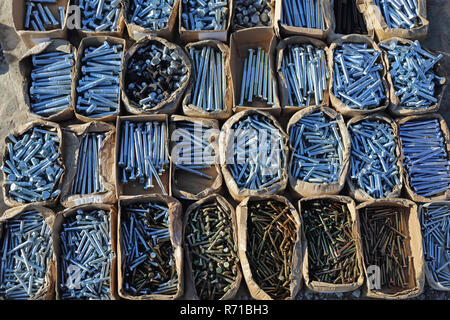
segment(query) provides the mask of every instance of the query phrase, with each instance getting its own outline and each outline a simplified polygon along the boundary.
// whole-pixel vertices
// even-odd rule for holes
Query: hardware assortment
[[[31,56],[32,68],[30,76],[32,81],[29,90],[31,106],[31,112],[35,113],[41,116],[47,117],[58,113],[69,108],[72,100],[72,72],[74,64],[74,54],[55,51],[51,52],[47,52]]]
[[[447,202],[450,178],[447,128],[437,113],[447,82],[443,62],[445,54],[431,52],[420,45],[429,25],[422,10],[426,1],[412,0],[132,0],[29,0],[13,5],[14,29],[31,50],[22,58],[21,75],[30,115],[63,123],[73,113],[82,122],[117,121],[116,136],[97,128],[79,134],[77,143],[64,141],[66,126],[40,120],[29,123],[26,129],[6,136],[1,169],[4,202],[19,213],[0,216],[0,300],[62,299],[67,300],[107,300],[120,298],[134,300],[193,298],[201,300],[233,299],[244,276],[252,298],[292,299],[299,292],[302,278],[313,292],[344,292],[367,286],[367,296],[381,298],[410,298],[422,293],[423,286],[419,278],[423,262],[430,287],[441,291],[450,289],[450,206]],[[84,204],[49,217],[37,204],[59,209],[58,198],[62,190]],[[60,183],[65,172],[63,156],[68,148],[76,157],[67,191]],[[172,192],[185,201],[200,199],[187,208],[183,222],[169,199]],[[424,202],[417,217],[404,199],[385,199],[400,196],[405,179],[406,195],[417,202]],[[60,37],[78,45],[78,51],[61,49],[58,41],[51,50],[46,42]],[[288,200],[276,195],[288,191],[291,200],[317,193],[317,198],[301,199],[299,216]],[[119,209],[118,226],[115,208],[97,204],[106,190]],[[378,265],[381,288],[371,288],[369,268]],[[381,114],[365,115],[382,109],[394,115],[428,114],[418,117],[391,119]],[[321,195],[350,193],[358,201],[371,200],[355,209],[350,197]],[[184,290],[185,270],[190,271],[194,294]],[[237,212],[219,193],[242,201]],[[199,118],[175,118],[181,103],[185,115],[200,114]],[[105,157],[106,147],[100,148],[111,137],[111,157]],[[346,129],[342,116],[351,117],[359,113],[366,116],[350,118]],[[0,65],[6,60],[0,45]],[[222,127],[220,135],[208,132]],[[154,194],[151,198],[136,200],[147,194]],[[289,122],[293,109],[300,109]],[[125,19],[129,30],[122,33]],[[208,125],[209,118],[221,119]],[[289,180],[291,190],[284,191]],[[247,214],[247,222],[238,221]]]
[[[247,255],[253,277],[255,281],[260,287],[264,291],[273,299],[284,299],[290,296],[290,284],[292,280],[292,261],[295,242],[297,241],[297,224],[288,207],[285,203],[271,200],[262,200],[248,202],[247,235]]]
[[[308,273],[311,281],[317,281],[335,284],[346,284],[356,282],[361,272],[358,261],[359,259],[359,254],[353,230],[353,223],[351,215],[346,204],[342,202],[325,199],[302,201],[301,208],[301,213],[304,225],[304,232],[306,237],[308,254]]]
[[[114,256],[112,249],[110,223],[110,212],[95,209],[89,210],[78,209],[75,213],[69,216],[65,217],[61,227],[60,237],[61,241],[60,272],[61,277],[59,282],[60,298],[66,300],[107,300],[111,299],[111,262]]]
[[[374,198],[385,198],[392,192],[395,186],[401,185],[400,178],[400,171],[397,163],[398,159],[396,152],[396,141],[391,124],[382,120],[374,119],[366,119],[349,126],[349,130],[352,148],[350,160],[351,166],[351,172],[350,179],[354,185]]]
[[[92,46],[86,47],[81,58],[82,64],[80,71],[82,75],[76,88],[78,95],[77,103],[75,108],[76,112],[86,117],[96,119],[119,114],[120,94],[120,83],[123,55],[123,49],[121,44],[110,44],[107,40],[101,45],[96,47]]]
[[[169,162],[167,140],[167,126],[165,122],[155,121],[140,122],[136,121],[123,121],[121,129],[121,138],[118,147],[120,150],[118,165],[121,169],[121,183],[125,184],[131,181],[137,180],[140,184],[145,184],[144,189],[147,190],[154,187],[153,177],[163,193],[168,194],[159,176],[169,167]]]
[[[124,257],[123,272],[123,287],[127,293],[133,296],[152,295],[173,295],[177,292],[178,280],[174,251],[171,241],[170,231],[169,208],[164,204],[149,202],[144,203],[137,203],[126,205],[121,208],[121,221],[120,230],[122,237],[122,243],[120,244],[123,250]]]
[[[302,181],[318,184],[337,182],[343,163],[343,155],[344,149],[341,134],[337,122],[331,119],[321,111],[306,115],[303,117],[292,126],[289,133],[291,145],[293,149],[290,172],[293,177]]]
[[[239,261],[237,254],[237,247],[234,241],[236,235],[233,235],[233,221],[231,215],[230,210],[214,199],[212,203],[208,202],[200,205],[190,213],[190,218],[185,228],[184,241],[191,260],[191,265],[195,287],[199,299],[204,300],[209,300],[220,299],[231,287],[237,280],[237,265]]]
[[[61,192],[59,185],[59,180],[64,172],[64,168],[61,164],[61,155],[59,151],[61,141],[58,135],[56,128],[43,126],[35,126],[19,136],[15,136],[11,134],[7,135],[6,146],[7,146],[3,162],[2,170],[6,176],[5,183],[8,187],[5,195],[20,203],[26,203],[48,201],[53,201]]]
[[[0,297],[9,300],[26,300],[31,298],[36,295],[41,288],[49,285],[46,275],[49,264],[53,254],[51,230],[40,213],[35,210],[29,210],[5,221],[0,226],[5,231],[1,234],[0,245],[0,255],[1,259],[0,270]]]
[[[414,120],[399,124],[399,133],[402,146],[403,158],[404,165],[411,188],[418,195],[424,197],[432,197],[448,190],[450,181],[449,158],[446,147],[447,142],[444,136],[438,119],[431,119],[427,120]]]
[[[285,80],[289,94],[289,106],[299,106],[320,105],[323,101],[324,97],[324,93],[328,88],[327,81],[330,77],[327,66],[324,50],[316,48],[311,45],[301,45],[293,44],[288,46],[284,49],[282,61],[281,71]]]

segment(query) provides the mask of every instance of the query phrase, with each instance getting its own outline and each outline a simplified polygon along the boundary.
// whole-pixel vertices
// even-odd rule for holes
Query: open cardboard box
[[[72,80],[71,89],[71,101],[67,108],[52,115],[46,116],[41,116],[31,111],[32,101],[30,93],[30,89],[33,81],[31,77],[31,73],[33,69],[32,57],[41,54],[52,52],[73,53],[74,64],[72,68],[72,76],[75,75],[77,53],[77,49],[65,40],[58,39],[45,42],[37,45],[28,51],[19,61],[19,68],[22,78],[22,85],[24,101],[32,115],[42,119],[58,122],[61,121],[70,120],[74,114],[75,103],[73,98],[75,95],[75,82]]]
[[[219,133],[219,125],[217,120],[193,118],[176,115],[170,118],[169,134],[170,140],[169,139],[171,153],[172,165],[172,175],[171,179],[174,196],[190,200],[199,200],[213,193],[219,193],[222,187],[222,174],[220,169],[218,143]],[[207,127],[204,139],[209,135],[209,143],[213,146],[215,163],[209,167],[204,169],[195,169],[205,174],[211,176],[211,180],[177,168],[174,162],[173,149],[178,143],[174,142],[179,140],[178,136],[183,134],[183,132],[176,133],[177,122],[187,122],[202,126]],[[181,141],[182,142],[191,140],[183,135]]]
[[[310,106],[322,106],[329,107],[329,83],[331,79],[331,72],[328,71],[330,77],[326,80],[327,88],[323,92],[323,101],[319,104],[315,103],[313,94],[311,100],[312,104],[304,106],[291,106],[289,102],[289,93],[286,81],[282,73],[281,69],[283,56],[287,47],[287,46],[296,44],[303,45],[308,45],[310,44],[319,49],[324,49],[324,67],[328,69],[326,45],[323,41],[314,38],[303,36],[293,36],[282,40],[278,44],[276,51],[276,68],[278,80],[279,96],[281,103],[283,115],[291,116],[296,112]]]
[[[326,39],[330,30],[330,15],[331,17],[330,0],[316,0],[313,2],[320,1],[322,8],[322,17],[324,24],[324,30],[316,28],[296,27],[282,24],[282,12],[285,0],[280,0],[275,2],[275,15],[274,19],[275,21],[274,28],[275,26],[275,31],[278,37],[283,38],[289,36],[298,35],[302,35],[324,40]],[[300,14],[297,11],[296,14]]]
[[[68,9],[67,7],[69,0],[56,0],[56,3],[42,3],[43,7],[45,4],[49,9],[57,21],[59,22],[59,15],[58,6],[64,6],[64,23],[62,27],[61,26],[47,31],[34,31],[30,23],[30,29],[26,30],[24,28],[27,10],[26,0],[12,0],[12,11],[13,25],[15,30],[29,49],[40,43],[48,41],[52,39],[67,39],[67,30],[66,26]]]
[[[263,31],[272,31],[274,30],[275,20],[275,4],[276,0],[261,0],[269,2],[270,9],[270,24],[267,26],[258,26],[246,28],[241,26],[234,23],[235,16],[237,11],[236,9],[237,5],[235,4],[232,16],[231,25],[232,23],[232,32],[235,32],[241,30],[252,30],[252,31],[257,33]]]
[[[228,10],[227,23],[225,28],[221,30],[188,30],[184,28],[182,16],[183,10],[183,2],[182,0],[178,8],[179,12],[178,17],[179,28],[179,32],[180,40],[185,43],[204,40],[216,40],[226,42],[228,38],[228,32],[230,28],[231,22],[233,15],[233,8],[234,0],[228,0]]]
[[[74,73],[73,81],[77,89],[79,81],[83,76],[82,71],[82,67],[85,62],[82,61],[84,54],[84,50],[89,47],[99,47],[106,41],[111,45],[122,45],[122,61],[121,72],[125,71],[124,70],[124,61],[126,45],[126,41],[123,39],[107,36],[100,36],[96,37],[88,37],[82,39],[77,53],[75,75]],[[91,118],[81,114],[77,113],[76,106],[78,99],[79,95],[75,88],[73,98],[75,109],[75,115],[78,120],[85,122],[97,121],[114,122],[120,113],[121,107],[120,88],[122,88],[122,77],[119,73],[119,83],[116,87],[119,89],[118,100],[118,110],[117,114],[110,115],[96,118]]]
[[[408,280],[406,288],[394,287],[387,288],[382,286],[379,290],[371,289],[368,285],[368,281],[373,278],[368,276],[366,261],[368,256],[372,254],[371,252],[365,252],[364,243],[365,235],[363,231],[362,221],[361,223],[361,229],[362,249],[364,258],[363,266],[366,282],[365,295],[370,298],[393,299],[405,299],[414,297],[419,295],[423,292],[425,279],[424,272],[423,250],[421,232],[419,220],[417,214],[417,205],[408,199],[395,199],[375,200],[363,202],[355,208],[360,222],[362,219],[362,215],[367,214],[364,210],[365,208],[384,207],[396,208],[401,215],[401,219],[403,227],[403,233],[406,237],[404,243],[407,259],[409,259]]]
[[[137,41],[143,37],[148,36],[155,36],[164,38],[170,41],[172,41],[176,34],[177,23],[179,8],[182,0],[175,0],[172,11],[169,17],[166,27],[158,30],[153,30],[147,29],[129,20],[128,15],[133,15],[130,9],[131,6],[129,1],[124,1],[124,18],[129,37],[136,41]]]
[[[125,29],[125,25],[124,12],[123,4],[120,4],[121,10],[120,8],[119,16],[117,22],[117,27],[115,31],[98,31],[100,32],[86,30],[82,29],[78,29],[77,31],[80,37],[103,36],[107,36],[121,38],[123,35]],[[74,6],[78,6],[80,0],[70,0],[70,5]],[[82,14],[83,9],[80,9],[81,13],[81,19],[83,19],[83,12]],[[82,24],[80,27],[82,28]]]
[[[153,178],[153,188],[146,190],[144,188],[144,184],[140,184],[138,180],[130,181],[126,184],[122,183],[122,168],[117,163],[120,158],[121,146],[122,124],[124,121],[139,122],[146,122],[157,121],[166,123],[166,132],[167,148],[168,146],[168,116],[164,114],[159,115],[155,115],[123,116],[117,117],[116,126],[116,151],[115,149],[116,163],[115,167],[116,193],[117,199],[124,195],[135,195],[158,194],[163,194],[162,190],[159,186],[154,177]],[[160,178],[166,192],[169,197],[172,193],[170,180],[172,167],[171,166],[170,155],[169,150],[165,150],[169,156],[169,165],[159,177]]]
[[[278,91],[275,56],[276,51],[277,39],[274,34],[273,30],[261,30],[257,32],[251,29],[247,29],[235,32],[231,35],[230,46],[230,66],[231,70],[234,100],[233,105],[233,111],[238,112],[248,110],[253,110],[258,109],[275,115],[279,115],[281,111],[280,102],[278,96]],[[272,106],[261,100],[256,100],[249,104],[244,101],[244,106],[239,106],[244,65],[245,58],[248,56],[248,48],[256,49],[260,47],[269,54],[270,64],[270,68],[275,87],[274,105]]]

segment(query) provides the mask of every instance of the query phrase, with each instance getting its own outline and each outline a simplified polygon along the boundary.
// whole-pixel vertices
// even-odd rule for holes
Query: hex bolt
[[[290,128],[289,135],[291,138],[291,145],[294,151],[290,165],[290,171],[292,176],[299,180],[311,183],[320,184],[331,183],[337,181],[343,164],[343,150],[342,138],[336,121],[323,114],[323,112],[316,112],[304,116]]]
[[[116,0],[100,0],[96,1],[87,1],[83,7],[81,1],[79,5],[81,13],[81,29],[87,31],[102,32],[113,32],[117,31],[117,22],[120,14],[121,8],[121,2]]]
[[[119,227],[124,236],[120,245],[121,248],[125,254],[126,258],[123,262],[124,278],[124,290],[129,294],[133,296],[151,295],[153,294],[172,295],[176,294],[178,287],[178,275],[176,265],[175,249],[172,245],[170,234],[172,227],[169,221],[170,211],[165,203],[149,202],[143,202],[139,203],[131,203],[121,208],[121,223]]]
[[[282,169],[286,163],[285,142],[279,129],[275,127],[273,121],[265,116],[260,114],[252,114],[244,117],[235,123],[231,128],[235,130],[233,136],[235,140],[230,140],[231,145],[227,148],[226,165],[239,189],[260,190],[281,180],[282,174]]]
[[[103,191],[103,187],[100,182],[99,175],[99,169],[100,161],[99,152],[100,148],[99,144],[103,139],[105,134],[100,132],[86,133],[80,139],[80,146],[78,150],[77,167],[76,174],[72,183],[72,194],[81,195],[86,195]]]
[[[327,88],[327,80],[330,76],[323,72],[321,61],[324,54],[324,50],[313,47],[310,45],[288,45],[284,50],[281,70],[289,93],[289,105],[294,106],[304,106],[308,100],[311,105],[319,105],[322,103],[324,92]],[[308,66],[313,75],[313,82],[305,80],[302,70]],[[303,96],[301,92],[307,92],[308,95]],[[302,56],[306,56],[306,59],[301,59]],[[326,70],[326,66],[324,63],[324,67]],[[314,100],[310,98],[314,96]],[[310,53],[307,52],[309,49]]]
[[[225,83],[221,81],[224,71],[222,68],[222,63],[219,67],[219,61],[223,61],[222,51],[211,46],[205,47],[193,46],[190,53],[194,66],[193,65],[194,70],[199,70],[199,72],[194,74],[194,80],[193,91],[191,94],[191,104],[208,112],[222,110],[226,110],[225,99]],[[214,91],[214,100],[215,104],[213,109],[208,104],[209,99],[202,97],[200,106],[197,103],[199,94],[206,94],[208,90],[204,90],[209,87],[213,93]],[[194,59],[198,55],[200,59]]]
[[[148,0],[140,1],[134,0],[129,2],[128,16],[127,18],[129,22],[140,26],[148,30],[158,31],[162,29],[167,28],[170,17],[173,10],[174,2],[176,1],[172,0],[158,1]]]
[[[387,198],[389,194],[393,191],[394,187],[401,185],[397,162],[399,157],[396,154],[396,139],[391,125],[385,121],[368,119],[349,126],[349,130],[352,149],[350,160],[351,174],[350,178],[352,182],[356,187],[361,189],[374,198]],[[390,172],[396,172],[392,176]]]
[[[196,30],[221,31],[226,29],[227,27],[230,14],[228,6],[228,0],[216,1],[193,0],[189,1],[182,1],[182,11],[181,15],[183,28],[187,30]]]
[[[270,6],[270,1],[266,0],[254,1],[241,0],[237,0],[234,4],[235,12],[234,19],[233,23],[236,28],[247,28],[263,26],[270,26],[272,23],[272,10]]]

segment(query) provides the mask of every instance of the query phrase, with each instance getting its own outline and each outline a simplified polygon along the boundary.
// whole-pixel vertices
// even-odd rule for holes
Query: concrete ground
[[[4,150],[4,137],[20,124],[30,121],[34,118],[28,111],[23,100],[20,74],[18,68],[18,61],[27,50],[24,44],[15,32],[13,28],[11,8],[11,4],[13,0],[2,0],[0,3],[0,38],[8,63],[0,66],[0,150]],[[449,32],[450,26],[449,22],[450,18],[450,1],[446,0],[427,0],[427,13],[430,23],[428,35],[423,44],[427,48],[443,54],[444,56],[443,63],[447,71],[450,67]],[[359,289],[358,291],[348,294],[314,294],[302,292],[298,298],[303,299],[358,299],[360,294]],[[450,89],[446,90],[440,109],[440,112],[449,124],[450,122]],[[448,300],[449,295],[445,293],[432,290],[426,285],[425,292],[416,299],[443,299]],[[3,196],[0,194],[0,216],[7,208],[3,201]],[[248,296],[245,288],[242,288],[242,298],[246,299]],[[4,155],[0,154],[0,161]],[[0,183],[4,177],[0,176]]]

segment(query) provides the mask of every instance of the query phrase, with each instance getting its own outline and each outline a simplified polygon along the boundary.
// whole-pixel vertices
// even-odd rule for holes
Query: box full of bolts
[[[263,30],[257,33],[255,33],[248,29],[234,32],[230,39],[230,63],[232,78],[234,101],[233,105],[235,113],[249,109],[259,109],[276,115],[281,113],[280,102],[278,96],[278,89],[275,62],[276,38],[273,31]]]
[[[170,40],[174,38],[177,33],[178,28],[177,19],[181,0],[163,0],[159,1],[149,0],[142,1],[138,0],[133,0],[124,2],[124,16],[127,29],[129,36],[136,41],[143,37],[148,35],[161,37]]]
[[[122,116],[117,118],[116,127],[116,148],[115,152],[116,164],[115,168],[116,172],[116,193],[118,198],[123,195],[135,195],[159,193],[167,195],[171,195],[171,167],[168,142],[169,141],[168,130],[168,115],[142,115],[140,116]]]
[[[330,1],[326,0],[281,0],[275,2],[275,30],[278,36],[284,36],[303,35],[325,40],[330,30],[330,13],[331,15]]]
[[[113,204],[116,202],[115,181],[115,128],[113,124],[104,122],[97,121],[79,125],[70,125],[63,130],[64,148],[63,150],[65,166],[67,169],[62,184],[60,202],[64,207],[68,208],[79,205],[93,203]]]
[[[233,9],[233,0],[224,0],[215,2],[203,0],[181,0],[181,3],[179,7],[179,33],[181,41],[188,42],[210,39],[226,42],[228,37],[228,32],[230,28]]]
[[[77,51],[68,41],[58,39],[42,43],[32,48],[23,56],[19,62],[19,69],[22,76],[23,94],[25,103],[29,109],[30,113],[44,119],[51,121],[59,121],[70,120],[74,114],[74,86],[75,82],[72,81],[75,71]]]
[[[81,42],[78,51],[76,71],[73,80],[77,89],[74,91],[75,109],[75,114],[76,118],[84,122],[88,122],[96,120],[114,122],[121,109],[120,89],[122,81],[121,77],[125,52],[125,47],[126,43],[124,39],[105,36],[83,38]]]
[[[30,48],[39,43],[58,38],[62,39],[66,39],[67,35],[66,21],[67,19],[67,11],[69,0],[20,0],[16,1],[12,1],[12,15],[14,28],[26,45],[26,46]]]
[[[68,14],[72,14],[68,22],[75,24],[71,29],[76,29],[81,37],[90,36],[103,36],[122,37],[125,27],[125,23],[123,5],[121,0],[71,0],[70,4],[71,4],[70,10],[68,10]]]

